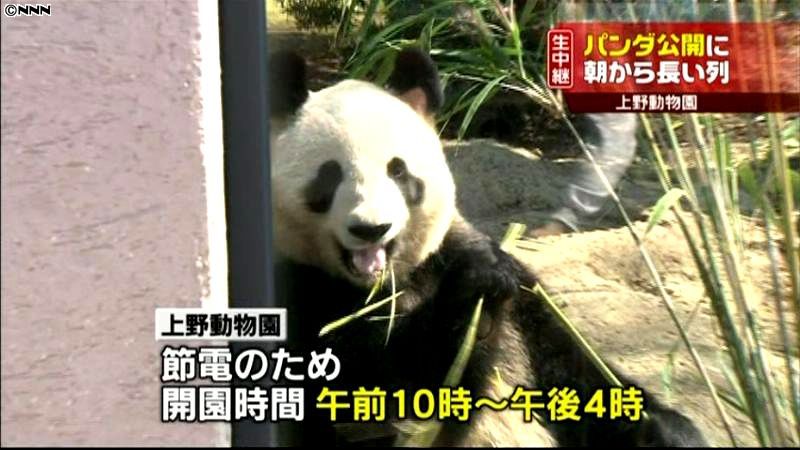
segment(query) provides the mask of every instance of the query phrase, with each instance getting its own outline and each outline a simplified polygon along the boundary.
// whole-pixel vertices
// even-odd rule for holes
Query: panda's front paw
[[[484,309],[496,317],[501,307],[510,299],[516,295],[520,283],[516,261],[508,254],[503,251],[493,242],[488,242],[483,246],[462,254],[448,265],[440,291],[458,305],[452,305],[461,311],[465,306],[470,313],[476,301],[482,297],[484,301]]]

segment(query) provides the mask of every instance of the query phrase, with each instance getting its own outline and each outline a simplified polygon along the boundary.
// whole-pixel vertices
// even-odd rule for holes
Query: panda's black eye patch
[[[309,210],[316,213],[323,213],[328,211],[332,204],[333,198],[337,188],[343,179],[343,172],[339,163],[334,160],[328,160],[319,167],[317,175],[306,187],[304,191],[304,197]]]
[[[387,173],[389,177],[393,179],[400,189],[408,205],[413,206],[419,205],[422,201],[424,197],[424,190],[425,186],[423,181],[409,173],[406,164],[402,159],[395,157],[387,163]]]
[[[387,173],[390,177],[395,178],[401,178],[407,174],[407,168],[405,163],[402,159],[395,157],[387,165]]]

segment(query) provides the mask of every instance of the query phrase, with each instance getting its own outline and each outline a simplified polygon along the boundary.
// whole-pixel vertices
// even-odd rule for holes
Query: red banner
[[[565,100],[572,112],[627,111],[652,112],[733,112],[800,111],[800,22],[728,23],[651,23],[593,22],[589,23],[563,23],[548,33],[547,77],[550,88],[564,90]]]

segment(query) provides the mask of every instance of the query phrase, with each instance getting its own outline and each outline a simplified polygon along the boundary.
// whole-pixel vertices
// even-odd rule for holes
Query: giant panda
[[[475,344],[459,385],[469,390],[473,398],[508,399],[517,386],[547,390],[552,387],[571,387],[585,401],[592,390],[609,386],[540,297],[519,288],[538,284],[536,276],[487,236],[473,228],[456,208],[456,188],[432,120],[444,100],[435,64],[424,51],[408,48],[397,55],[394,71],[385,87],[350,79],[312,93],[306,87],[305,61],[295,54],[283,52],[271,55],[271,167],[274,239],[277,250],[276,289],[279,300],[288,308],[288,346],[304,353],[331,348],[341,365],[335,381],[305,382],[305,419],[282,428],[284,439],[303,444],[371,445],[399,443],[406,432],[390,395],[397,390],[438,389],[459,352],[479,297],[484,301]],[[541,420],[525,421],[521,410],[473,409],[468,421],[444,420],[433,444],[448,446],[571,446],[575,445],[674,446],[706,445],[702,436],[691,420],[644,392],[646,420],[637,421],[592,419],[584,414],[579,422],[550,422],[544,409]],[[361,423],[333,422],[315,404],[322,387],[349,392],[377,387],[386,391],[386,420]],[[374,314],[395,315],[391,332],[384,319],[362,316],[321,337],[320,328],[361,308],[375,285],[382,286],[375,299],[401,291],[391,312],[389,304]],[[390,267],[392,279],[384,277]]]

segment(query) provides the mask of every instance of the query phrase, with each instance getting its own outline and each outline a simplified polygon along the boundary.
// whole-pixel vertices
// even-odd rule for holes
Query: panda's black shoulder
[[[475,299],[483,298],[488,312],[498,309],[505,301],[515,297],[520,285],[535,285],[536,277],[511,255],[501,249],[499,242],[479,231],[466,221],[460,220],[453,223],[438,249],[417,272],[412,284],[422,287],[436,285],[437,302],[453,302],[453,306],[470,311]]]
[[[461,219],[452,224],[444,238],[438,250],[434,255],[435,258],[451,266],[460,264],[467,265],[486,263],[493,265],[500,263],[505,265],[507,270],[517,272],[521,270],[519,263],[512,257],[500,249],[500,243],[484,233],[478,230],[468,222]]]
[[[275,281],[274,288],[278,305],[288,309],[288,328],[291,338],[301,340],[316,336],[321,326],[331,321],[351,313],[357,304],[358,299],[363,299],[365,294],[363,290],[342,279],[331,275],[317,267],[301,263],[282,257],[277,257],[274,264]]]

